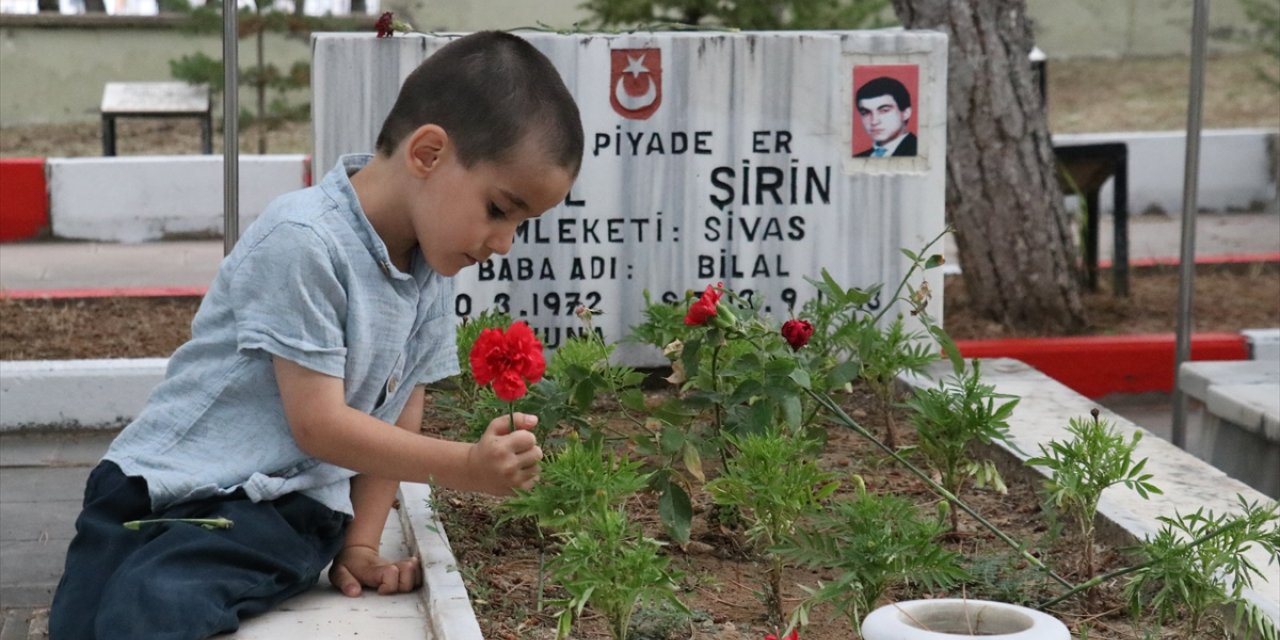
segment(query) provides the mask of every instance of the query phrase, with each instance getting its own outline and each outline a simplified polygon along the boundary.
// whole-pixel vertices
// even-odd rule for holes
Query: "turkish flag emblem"
[[[640,49],[611,49],[610,102],[614,110],[626,119],[646,120],[658,109],[662,99],[662,74],[660,48],[642,48]]]

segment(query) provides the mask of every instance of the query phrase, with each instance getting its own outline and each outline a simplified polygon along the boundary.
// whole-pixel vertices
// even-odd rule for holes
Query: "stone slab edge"
[[[168,358],[134,359],[49,360],[43,361],[0,361],[0,432],[56,428],[70,429],[99,428],[111,429],[123,427],[141,410],[152,389],[163,380]]]
[[[1043,476],[1048,474],[1042,469],[1023,465],[1028,457],[1039,454],[1039,445],[1069,437],[1066,427],[1072,417],[1089,417],[1091,409],[1098,408],[1126,440],[1136,431],[1144,434],[1134,453],[1134,459],[1148,458],[1145,472],[1153,474],[1152,482],[1164,491],[1164,495],[1151,495],[1149,501],[1122,487],[1114,487],[1104,492],[1099,504],[1099,517],[1125,537],[1139,541],[1155,535],[1161,524],[1156,518],[1190,513],[1202,507],[1217,514],[1240,512],[1237,495],[1252,503],[1267,504],[1272,500],[1260,492],[1070,389],[1026,364],[1011,358],[982,359],[983,382],[994,385],[997,392],[1021,397],[1010,422],[1010,439],[1014,447],[1000,444],[998,448],[1031,472]],[[1255,549],[1246,556],[1263,572],[1263,577],[1255,579],[1253,588],[1244,590],[1244,596],[1275,624],[1280,627],[1280,575],[1264,553]],[[933,386],[951,375],[950,363],[940,362],[928,371],[933,380],[914,377],[903,380],[913,386]]]
[[[445,530],[432,505],[431,490],[428,485],[415,483],[401,483],[399,512],[406,539],[421,559],[424,575],[424,585],[421,592],[432,638],[436,640],[484,640]]]

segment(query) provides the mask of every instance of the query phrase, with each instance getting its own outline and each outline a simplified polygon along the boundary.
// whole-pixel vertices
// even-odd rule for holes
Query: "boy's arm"
[[[531,488],[536,481],[542,453],[530,428],[536,425],[536,416],[515,414],[516,431],[512,432],[506,415],[494,418],[478,443],[463,443],[429,437],[397,428],[390,428],[385,422],[345,405],[342,379],[312,371],[284,358],[274,357],[273,362],[285,414],[295,441],[303,451],[317,458],[357,472],[401,481],[428,482],[460,490],[509,495],[517,488]]]
[[[345,595],[353,597],[360,595],[363,587],[376,587],[379,593],[388,594],[411,591],[422,584],[422,575],[419,558],[415,556],[393,562],[382,557],[379,551],[381,537],[399,485],[398,480],[367,474],[361,474],[351,478],[351,498],[355,516],[348,528],[343,548],[334,561],[329,573],[330,582]],[[418,386],[413,391],[395,425],[410,433],[418,433],[421,429],[425,392],[424,387]]]

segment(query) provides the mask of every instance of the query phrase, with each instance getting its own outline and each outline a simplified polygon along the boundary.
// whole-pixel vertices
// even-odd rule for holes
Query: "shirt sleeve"
[[[343,320],[346,316],[346,293],[327,244],[316,230],[300,224],[288,222],[278,225],[259,240],[237,266],[231,279],[230,296],[235,315],[237,348],[242,353],[261,353],[284,358],[308,369],[335,377],[344,377],[346,354]]]

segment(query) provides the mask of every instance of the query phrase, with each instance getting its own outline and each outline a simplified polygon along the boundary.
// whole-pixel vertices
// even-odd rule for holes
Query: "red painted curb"
[[[1246,253],[1199,256],[1195,258],[1195,265],[1249,264],[1254,263],[1273,263],[1280,262],[1280,252],[1268,252],[1264,253]],[[1161,266],[1177,266],[1181,264],[1181,259],[1177,256],[1168,256],[1166,257],[1158,257],[1131,259],[1128,264],[1132,268],[1139,268]],[[1099,268],[1112,268],[1112,260],[1099,260]]]
[[[26,157],[22,158],[0,158],[0,241],[20,240],[33,237],[49,225],[47,183],[45,173],[45,159],[41,157]]]
[[[1160,334],[956,341],[961,353],[967,357],[1006,357],[1021,360],[1081,394],[1093,398],[1113,393],[1169,392],[1173,390],[1176,340],[1175,334]],[[1236,333],[1202,333],[1191,336],[1191,360],[1248,360],[1248,347],[1244,336]]]
[[[139,287],[137,288],[81,288],[59,289],[0,290],[0,299],[63,299],[86,298],[127,297],[203,297],[208,287]]]

